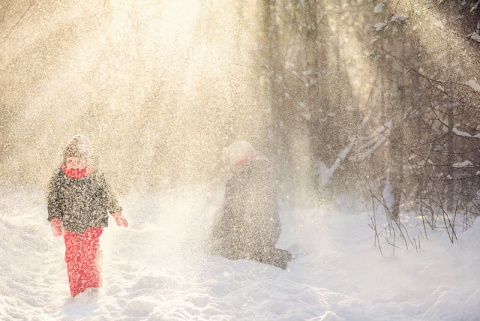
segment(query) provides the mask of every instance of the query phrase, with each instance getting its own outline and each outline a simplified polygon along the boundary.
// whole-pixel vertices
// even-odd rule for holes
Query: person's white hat
[[[228,163],[232,166],[236,165],[244,160],[249,160],[257,155],[256,151],[251,144],[246,141],[237,141],[228,146],[223,149],[223,156]]]

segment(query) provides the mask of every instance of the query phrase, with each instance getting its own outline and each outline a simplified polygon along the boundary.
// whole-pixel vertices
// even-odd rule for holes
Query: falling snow
[[[71,1],[13,1],[0,5],[0,75],[1,102],[0,237],[0,320],[24,320],[151,320],[291,320],[366,320],[477,320],[480,309],[479,249],[480,219],[471,221],[470,228],[457,231],[458,242],[451,243],[442,229],[430,230],[413,216],[400,216],[404,227],[415,241],[415,246],[386,238],[374,239],[371,225],[375,222],[377,230],[387,234],[392,223],[383,216],[372,217],[372,212],[354,196],[336,195],[330,200],[312,201],[313,177],[319,180],[318,187],[326,187],[345,159],[365,160],[386,143],[393,127],[390,121],[368,133],[345,141],[331,162],[313,159],[301,125],[318,117],[302,102],[293,102],[290,107],[298,111],[298,124],[288,124],[291,155],[282,155],[279,147],[271,144],[273,121],[269,83],[285,84],[293,76],[308,77],[312,70],[297,72],[294,57],[306,54],[293,46],[286,51],[285,74],[272,77],[257,52],[279,49],[266,46],[259,11],[263,4],[260,0],[237,7],[226,1]],[[52,236],[47,213],[46,195],[49,176],[59,166],[61,150],[67,139],[80,132],[89,136],[100,157],[99,167],[118,193],[118,199],[129,222],[127,230],[110,223],[101,238],[103,285],[96,295],[84,293],[72,299],[68,287],[63,239]],[[277,181],[282,193],[278,204],[282,230],[277,246],[295,255],[286,270],[249,260],[229,260],[204,250],[217,212],[223,202],[224,186],[221,165],[221,148],[238,139],[250,140],[257,149],[273,156],[270,161],[298,183]],[[386,13],[387,1],[369,4],[373,20],[338,28],[339,52],[349,57],[337,65],[345,70],[354,99],[347,101],[349,112],[360,112],[356,100],[368,105],[369,98],[364,87],[372,65],[359,62],[365,50],[355,38],[352,30],[376,31],[372,43],[378,41],[391,26],[406,25],[417,16],[396,12],[382,22],[379,17]],[[442,54],[437,35],[419,33],[418,43]],[[478,79],[470,75],[456,82],[474,94],[480,93]],[[456,126],[453,134],[465,138],[480,138]],[[287,101],[295,100],[296,93],[286,90],[278,95]],[[465,44],[466,35],[452,34],[451,43]],[[392,195],[388,180],[382,195],[389,203]],[[458,168],[470,168],[474,161],[464,160],[453,165]],[[433,19],[433,25],[444,31],[447,22]],[[353,129],[362,129],[370,120],[366,117]],[[469,37],[479,42],[478,27]],[[438,89],[447,93],[448,87],[435,83]],[[280,167],[286,159],[291,159],[290,167]],[[327,25],[328,14],[318,22]],[[445,55],[440,64],[451,64]],[[328,76],[335,86],[338,79]],[[288,128],[282,121],[277,126]]]

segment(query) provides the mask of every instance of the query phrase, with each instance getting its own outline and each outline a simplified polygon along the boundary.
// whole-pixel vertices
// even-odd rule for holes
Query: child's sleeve
[[[122,208],[119,204],[118,200],[116,196],[109,187],[107,192],[108,202],[108,207],[109,213],[111,213],[122,212]]]
[[[107,202],[107,208],[109,213],[113,213],[120,212],[122,211],[122,207],[120,206],[117,198],[111,187],[106,180],[104,176],[102,178],[103,182],[102,183],[106,196]]]
[[[57,175],[54,175],[51,179],[49,185],[47,199],[47,204],[48,216],[47,220],[50,221],[55,218],[62,220],[62,214],[60,204],[61,200],[59,196],[59,183],[57,177]]]

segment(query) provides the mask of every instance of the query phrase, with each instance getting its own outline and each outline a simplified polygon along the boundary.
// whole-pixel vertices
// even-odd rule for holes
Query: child
[[[53,236],[60,237],[63,233],[66,250],[65,256],[71,295],[74,297],[85,291],[95,293],[101,286],[101,273],[99,263],[101,252],[99,248],[99,239],[104,229],[108,224],[108,211],[115,218],[117,225],[127,227],[129,223],[121,213],[122,209],[107,183],[104,175],[96,169],[95,156],[88,138],[82,135],[75,135],[63,150],[63,161],[60,167],[51,178],[48,195],[48,219],[51,225]]]
[[[265,157],[258,155],[254,148],[246,141],[238,141],[223,149],[223,155],[229,169],[229,176],[225,188],[225,193],[223,205],[218,214],[218,220],[214,223],[208,246],[211,253],[220,255],[230,259],[241,259],[254,260],[286,269],[288,263],[293,257],[291,253],[285,250],[276,248],[276,244],[280,236],[281,230],[274,182],[269,162]]]

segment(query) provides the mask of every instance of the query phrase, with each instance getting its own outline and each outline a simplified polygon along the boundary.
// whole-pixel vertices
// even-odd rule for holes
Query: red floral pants
[[[68,277],[71,295],[75,296],[89,288],[97,288],[101,287],[101,274],[100,265],[101,251],[99,247],[99,239],[103,231],[103,227],[91,227],[81,234],[74,232],[64,230],[64,239],[66,248],[65,259],[67,267]]]

